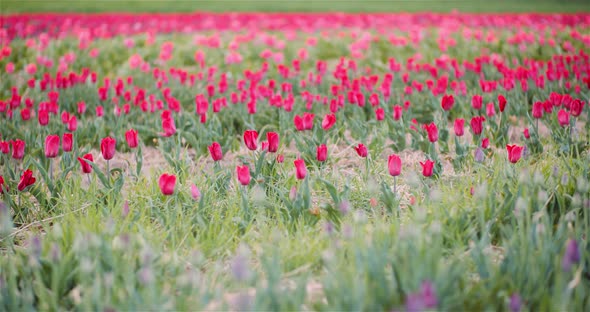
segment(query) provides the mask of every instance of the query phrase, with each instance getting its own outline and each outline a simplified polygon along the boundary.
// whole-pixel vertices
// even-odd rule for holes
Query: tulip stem
[[[365,170],[366,168],[365,177],[365,181],[368,181],[369,177],[369,157],[367,157],[369,156],[365,157]]]
[[[176,146],[177,156],[177,160],[181,161],[181,139],[180,134],[177,134],[177,142]]]
[[[252,162],[252,168],[255,174],[255,176],[254,178],[256,179],[258,174],[257,167],[257,162],[256,151],[253,151],[252,153],[253,157]]]
[[[135,153],[135,156],[136,172],[136,176],[135,178],[137,182],[139,179],[139,173],[141,173],[137,170],[140,169],[139,166],[139,155],[137,150]]]
[[[49,158],[49,180],[52,181],[53,181],[53,163],[52,158]]]
[[[107,169],[106,171],[107,177],[109,180],[110,182],[110,160],[107,160],[107,166],[106,170]]]
[[[250,221],[249,209],[248,205],[247,192],[247,188],[248,187],[244,186],[242,188],[242,206],[245,220],[248,222]]]
[[[397,176],[394,176],[394,194],[397,198]]]

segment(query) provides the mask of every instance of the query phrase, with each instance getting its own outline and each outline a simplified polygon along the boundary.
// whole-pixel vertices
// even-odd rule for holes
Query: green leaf
[[[143,164],[143,161],[142,148],[140,143],[138,146],[136,157],[136,174],[138,178],[140,175]]]
[[[320,180],[325,186],[328,192],[331,196],[335,204],[341,203],[340,202],[340,200],[338,192],[335,186],[331,183],[324,179],[319,178],[321,179]]]
[[[198,150],[199,148],[199,142],[197,138],[191,133],[187,131],[181,131],[180,133],[181,137],[185,139],[189,144],[191,147]]]
[[[123,170],[120,168],[116,168],[112,170],[111,169],[111,173],[116,173],[119,175],[118,176],[113,185],[113,191],[116,193],[120,192],[124,184],[124,177]]]
[[[86,159],[83,159],[83,161],[85,161],[90,165],[92,166],[93,170],[96,174],[104,187],[109,189],[111,188],[110,179],[107,178],[104,173],[100,170],[99,166],[95,163]]]
[[[50,179],[47,171],[44,166],[39,163],[36,159],[32,158],[30,158],[30,160],[34,165],[37,169],[43,178],[51,194],[52,192],[53,194],[54,186],[53,181]]]

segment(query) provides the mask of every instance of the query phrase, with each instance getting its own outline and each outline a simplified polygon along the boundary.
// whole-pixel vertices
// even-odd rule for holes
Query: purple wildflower
[[[562,261],[562,266],[565,271],[569,271],[570,270],[572,265],[579,262],[580,260],[580,255],[577,241],[574,239],[569,239],[566,245],[565,253],[564,253]]]
[[[474,158],[476,162],[481,163],[484,161],[485,157],[485,156],[482,149],[479,146],[475,151]]]
[[[518,293],[514,293],[510,298],[509,307],[510,311],[513,312],[519,312],[521,309],[522,304],[522,300]]]
[[[426,308],[434,308],[437,306],[438,302],[436,295],[436,294],[433,283],[429,281],[424,281],[421,286],[421,294]]]
[[[418,292],[409,294],[406,299],[406,310],[409,312],[414,312],[423,311],[427,309],[432,309],[436,308],[438,304],[438,300],[436,294],[433,283],[430,281],[424,281],[421,285],[420,291]]]

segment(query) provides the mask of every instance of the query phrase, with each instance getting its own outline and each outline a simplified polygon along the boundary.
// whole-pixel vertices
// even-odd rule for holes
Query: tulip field
[[[0,15],[0,311],[63,310],[102,311],[228,310],[409,311],[589,311],[590,303],[590,13],[449,13],[96,13],[25,13]]]

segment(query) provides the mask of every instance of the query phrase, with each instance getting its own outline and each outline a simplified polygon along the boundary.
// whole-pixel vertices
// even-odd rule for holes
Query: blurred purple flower
[[[419,292],[409,294],[406,299],[406,310],[409,312],[414,312],[423,311],[427,309],[432,309],[436,308],[438,304],[438,300],[436,294],[433,283],[431,281],[425,280],[421,285]]]
[[[438,301],[436,295],[436,294],[433,283],[430,281],[424,281],[421,286],[421,292],[424,303],[427,309],[428,308],[434,308],[438,305]]]
[[[248,264],[248,258],[246,250],[241,250],[232,258],[230,265],[232,274],[235,279],[239,281],[246,281],[250,278],[251,274]]]
[[[324,224],[324,230],[328,235],[332,235],[334,231],[334,226],[330,221],[326,221]]]
[[[566,244],[566,247],[565,252],[563,256],[562,262],[562,266],[565,271],[569,271],[570,270],[572,265],[579,262],[580,260],[580,255],[577,241],[574,239],[569,239]]]
[[[509,307],[510,311],[513,312],[519,312],[521,309],[522,304],[522,300],[518,293],[514,293],[510,298]]]
[[[150,284],[152,283],[154,279],[154,275],[153,270],[148,266],[146,266],[141,269],[140,270],[138,274],[138,278],[141,284],[146,285]]]
[[[289,196],[290,200],[293,201],[296,199],[297,193],[297,188],[294,186],[293,186],[290,191]]]
[[[54,262],[58,262],[60,260],[61,256],[61,250],[58,244],[57,243],[53,243],[51,247],[51,253],[50,251],[51,256],[51,260]]]
[[[350,203],[348,201],[344,200],[340,202],[339,207],[340,212],[344,215],[346,215],[350,210]]]
[[[424,310],[425,309],[421,294],[419,293],[412,293],[407,296],[406,301],[406,311],[409,312],[420,312]]]
[[[40,258],[42,251],[42,247],[41,238],[37,235],[36,235],[32,237],[29,242],[30,246],[31,256],[32,256],[38,259],[39,258]]]
[[[474,157],[476,162],[480,163],[484,161],[485,157],[485,156],[482,149],[479,147],[478,147],[475,152]]]
[[[122,212],[122,217],[124,218],[128,215],[130,210],[129,209],[129,204],[127,200],[126,199],[123,205]]]
[[[197,186],[194,184],[192,184],[190,188],[191,192],[191,195],[194,200],[198,200],[201,196],[201,193]]]

